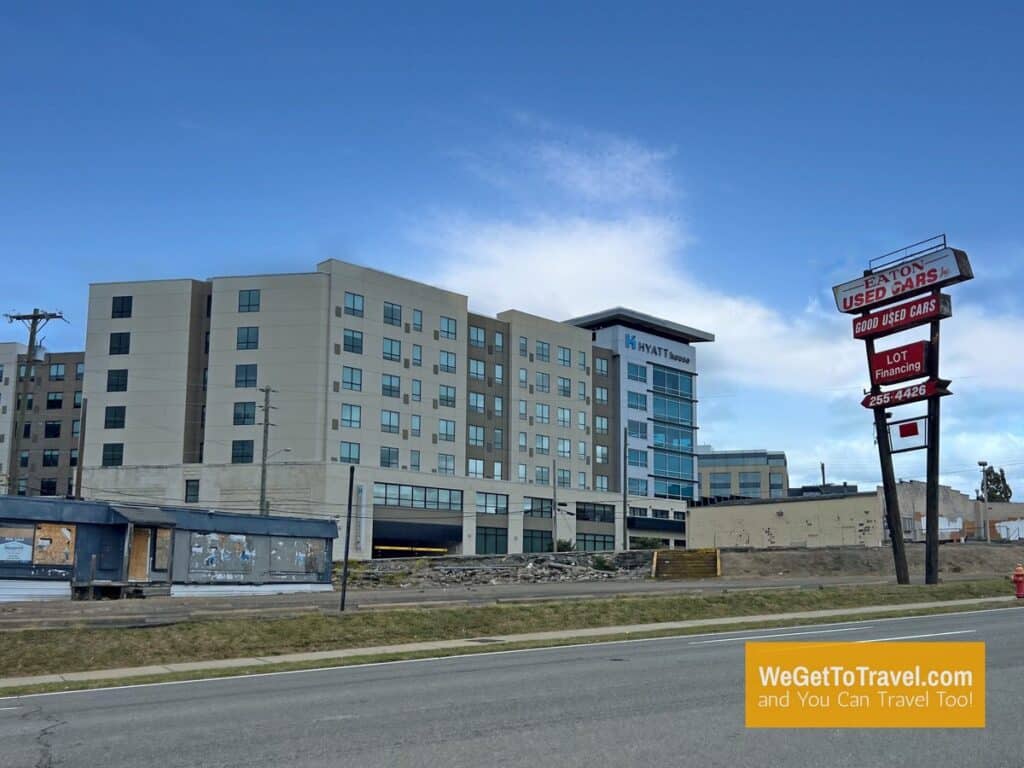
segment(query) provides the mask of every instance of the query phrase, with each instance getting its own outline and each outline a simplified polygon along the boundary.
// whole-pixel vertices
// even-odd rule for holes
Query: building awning
[[[170,527],[174,527],[177,521],[174,514],[155,507],[139,507],[116,505],[111,505],[111,509],[126,522],[132,523],[136,525]]]

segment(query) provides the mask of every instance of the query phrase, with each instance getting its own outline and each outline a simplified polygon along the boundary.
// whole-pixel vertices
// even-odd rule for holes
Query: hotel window
[[[185,481],[185,492],[184,499],[185,503],[198,503],[199,499],[200,479],[189,479]]]
[[[340,441],[340,451],[339,462],[356,464],[360,463],[360,443]]]
[[[577,411],[577,425],[579,430],[586,430],[587,426],[587,419],[585,411]]]
[[[571,397],[571,379],[563,377],[557,377],[557,387],[559,396],[566,397]]]
[[[380,468],[398,468],[399,464],[399,449],[394,447],[385,447],[383,445],[380,449]]]
[[[473,478],[484,478],[484,459],[467,459],[467,476]]]
[[[559,427],[570,428],[571,426],[571,411],[569,408],[559,407],[557,409],[557,423]]]
[[[55,496],[57,492],[57,482],[55,478],[46,478],[40,480],[40,496]]]
[[[342,404],[341,425],[347,428],[361,428],[361,405]]]
[[[387,338],[383,338],[383,359],[385,360],[397,362],[401,360],[401,342],[397,340]]]
[[[479,492],[475,493],[476,514],[508,515],[508,496],[502,494]]]
[[[456,388],[453,386],[443,385],[439,385],[439,405],[446,407],[455,407],[456,393]]]
[[[112,299],[112,308],[111,317],[115,319],[123,319],[132,317],[132,312],[133,296],[114,296]]]
[[[76,438],[80,436],[81,430],[81,420],[75,418],[72,422],[72,436]]]
[[[550,421],[550,407],[546,404],[537,402],[535,405],[535,419],[538,424],[548,424]]]
[[[578,381],[578,385],[577,389],[578,399],[582,401],[586,400],[586,381]]]
[[[551,531],[527,530],[523,530],[523,553],[530,553],[549,552],[553,551]]]
[[[454,475],[455,469],[455,456],[451,454],[442,454],[438,454],[438,473],[450,475]]]
[[[422,367],[422,346],[418,344],[412,344],[412,365],[415,367]]]
[[[411,471],[420,471],[421,465],[421,454],[419,450],[414,449],[410,451],[410,460],[409,467]]]
[[[235,366],[235,388],[255,388],[257,385],[257,364],[239,364]]]
[[[455,442],[455,435],[456,425],[455,420],[439,419],[438,438],[440,441],[449,442]]]
[[[581,460],[587,458],[587,447],[588,445],[586,441],[578,441],[578,456]]]
[[[503,396],[495,396],[493,401],[494,407],[494,415],[497,417],[503,416]]]
[[[412,309],[412,329],[415,331],[422,331],[423,323],[423,318],[422,311],[418,309]]]
[[[344,329],[343,336],[343,348],[345,352],[358,354],[362,354],[363,350],[363,334],[359,331],[351,329]]]
[[[387,410],[382,410],[380,422],[381,424],[381,432],[395,434],[399,432],[400,424],[400,416],[399,412]]]
[[[476,534],[476,554],[507,554],[507,529],[503,528],[483,527],[478,527]]]
[[[535,437],[535,454],[548,455],[550,452],[550,439],[547,435],[537,434]]]
[[[130,351],[130,333],[126,332],[118,332],[116,333],[111,333],[109,339],[109,355],[127,355]]]
[[[84,376],[85,366],[84,362],[77,362],[76,365],[76,371],[75,376],[76,380],[82,380]]]
[[[757,498],[761,496],[762,488],[762,477],[760,472],[739,472],[739,495],[741,496]]]
[[[78,466],[79,453],[79,449],[75,448],[69,450],[69,466],[74,467]]]
[[[536,388],[538,392],[546,393],[550,391],[550,378],[549,374],[538,371],[535,373]]]
[[[523,502],[523,510],[524,516],[538,518],[552,518],[552,513],[553,503],[552,499],[532,497],[524,497]]]
[[[634,420],[627,420],[628,437],[647,440],[647,422]]]
[[[413,437],[420,437],[422,429],[422,420],[420,414],[412,414],[410,417],[410,435]]]
[[[494,364],[494,384],[502,384],[504,379],[504,369],[502,364]]]
[[[484,413],[485,411],[485,394],[474,392],[470,392],[468,396],[468,407],[471,412]]]
[[[731,495],[732,483],[732,474],[728,472],[712,472],[709,477],[710,485],[710,495],[714,497]]]
[[[630,506],[628,514],[632,517],[648,517],[648,511],[646,507],[642,507]]]
[[[59,438],[61,434],[61,421],[46,421],[44,425],[44,438],[52,439]]]
[[[665,520],[670,519],[670,514],[669,510],[665,509],[651,509],[651,517],[655,519],[661,519]]]
[[[126,406],[106,406],[104,416],[104,429],[124,429],[126,420]]]
[[[46,408],[48,410],[62,409],[63,405],[63,392],[51,392],[47,393]]]
[[[571,367],[571,350],[566,347],[558,346],[558,360],[559,364],[565,367]]]
[[[525,368],[520,368],[518,381],[521,388],[526,388],[528,385],[528,370]]]
[[[485,347],[485,329],[481,327],[470,325],[469,328],[469,340],[470,346],[481,348]]]
[[[256,312],[260,311],[260,307],[261,293],[259,289],[238,290],[238,312]]]
[[[603,435],[608,433],[608,418],[604,416],[594,416],[594,428],[595,434]]]
[[[578,474],[577,487],[581,490],[586,489],[587,475],[585,471],[580,471],[576,474]]]
[[[442,350],[439,353],[439,368],[440,372],[455,373],[457,366],[456,353]]]
[[[492,464],[492,477],[495,479],[503,479],[503,466],[501,461],[494,461]]]
[[[59,466],[59,450],[53,449],[44,449],[42,459],[42,467],[55,467]]]
[[[556,480],[558,487],[567,488],[571,487],[571,474],[569,469],[557,469],[556,476]]]
[[[628,465],[634,467],[641,467],[646,468],[648,464],[648,455],[646,450],[628,449]]]
[[[548,466],[535,466],[535,483],[537,484],[546,485],[550,483],[550,472]]]
[[[494,336],[494,346],[495,352],[499,352],[503,351],[504,345],[504,336],[503,332],[499,331],[495,331]]]
[[[364,317],[364,297],[363,295],[345,291],[344,297],[344,314],[357,317]]]
[[[102,449],[101,465],[105,467],[122,466],[124,447],[123,443],[104,443]]]
[[[525,483],[527,482],[528,472],[528,468],[526,464],[517,464],[517,478],[518,482]]]
[[[598,375],[608,375],[608,359],[601,357],[595,357],[595,370]]]
[[[518,341],[519,355],[525,358],[528,354],[528,341],[527,337],[520,336]]]
[[[627,378],[634,381],[647,383],[647,370],[646,365],[631,363],[627,363]]]
[[[770,498],[781,498],[785,496],[784,483],[784,477],[782,474],[772,472],[769,476],[769,482]]]
[[[605,387],[595,387],[594,390],[595,402],[597,403],[606,404],[608,401],[608,389]]]
[[[608,491],[608,476],[599,474],[595,476],[595,489],[599,491]]]
[[[564,438],[558,438],[557,443],[557,453],[559,457],[566,458],[571,458],[571,440]]]
[[[648,483],[647,479],[639,478],[628,478],[628,492],[630,495],[643,496],[648,496]]]
[[[400,397],[400,377],[394,375],[382,374],[381,395],[387,397],[392,397],[396,398]]]
[[[519,400],[519,418],[525,420],[528,416],[527,409],[527,404],[525,400]]]
[[[82,407],[83,395],[82,391],[74,391],[73,400],[73,407],[77,409]]]
[[[384,324],[396,326],[401,326],[402,322],[402,309],[401,305],[385,302],[383,303],[383,320]]]
[[[484,380],[485,378],[485,364],[482,360],[469,359],[469,379]]]
[[[524,452],[528,450],[528,441],[527,443],[528,436],[526,432],[518,432],[518,447],[520,452]]]
[[[259,327],[238,327],[236,333],[236,350],[253,350],[258,349],[259,341]]]
[[[19,452],[19,466],[23,468],[28,467],[30,454],[28,450],[23,450]]]
[[[629,408],[638,410],[647,411],[647,399],[646,394],[632,391],[627,392],[627,404]]]
[[[550,343],[541,341],[536,341],[536,359],[541,362],[550,362]]]
[[[453,318],[442,316],[440,318],[440,324],[439,337],[443,339],[451,339],[453,340],[457,338],[457,321]]]
[[[412,379],[411,384],[411,400],[415,402],[420,402],[422,399],[422,381],[418,379]]]
[[[494,428],[493,433],[493,446],[495,450],[500,450],[504,448],[503,428]]]
[[[586,369],[586,352],[582,350],[578,352],[578,367],[581,371]]]
[[[65,377],[65,365],[61,363],[54,363],[49,366],[49,381],[64,381]]]
[[[594,448],[595,462],[597,464],[604,464],[608,463],[608,446],[605,445],[595,444]]]
[[[345,366],[343,368],[343,379],[342,383],[343,389],[353,391],[362,391],[362,369]]]

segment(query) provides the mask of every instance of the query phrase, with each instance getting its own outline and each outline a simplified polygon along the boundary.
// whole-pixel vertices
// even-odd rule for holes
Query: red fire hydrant
[[[1016,597],[1020,599],[1024,599],[1024,564],[1018,563],[1015,569],[1012,578],[1016,588]]]

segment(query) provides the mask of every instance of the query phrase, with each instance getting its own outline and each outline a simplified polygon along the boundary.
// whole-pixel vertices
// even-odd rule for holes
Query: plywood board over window
[[[33,563],[37,565],[72,565],[74,561],[74,556],[76,529],[75,525],[40,523],[36,526],[33,559]]]
[[[170,562],[172,535],[171,529],[165,528],[161,528],[156,530],[156,539],[154,551],[154,559],[153,570],[158,571],[167,571],[169,567]]]

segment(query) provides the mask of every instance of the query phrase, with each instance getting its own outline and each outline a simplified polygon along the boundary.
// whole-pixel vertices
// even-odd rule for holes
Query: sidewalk
[[[505,643],[542,642],[635,634],[709,627],[724,627],[741,624],[852,616],[884,613],[899,614],[914,610],[1013,603],[1017,600],[1012,596],[924,602],[730,617],[644,624],[550,631],[513,635],[498,635],[479,638],[434,641],[244,658],[192,662],[0,679],[0,689],[51,683],[108,680],[128,680],[132,678],[164,674],[267,666],[269,672],[278,664],[302,662],[330,661],[350,658],[480,647],[481,643],[499,647]]]

